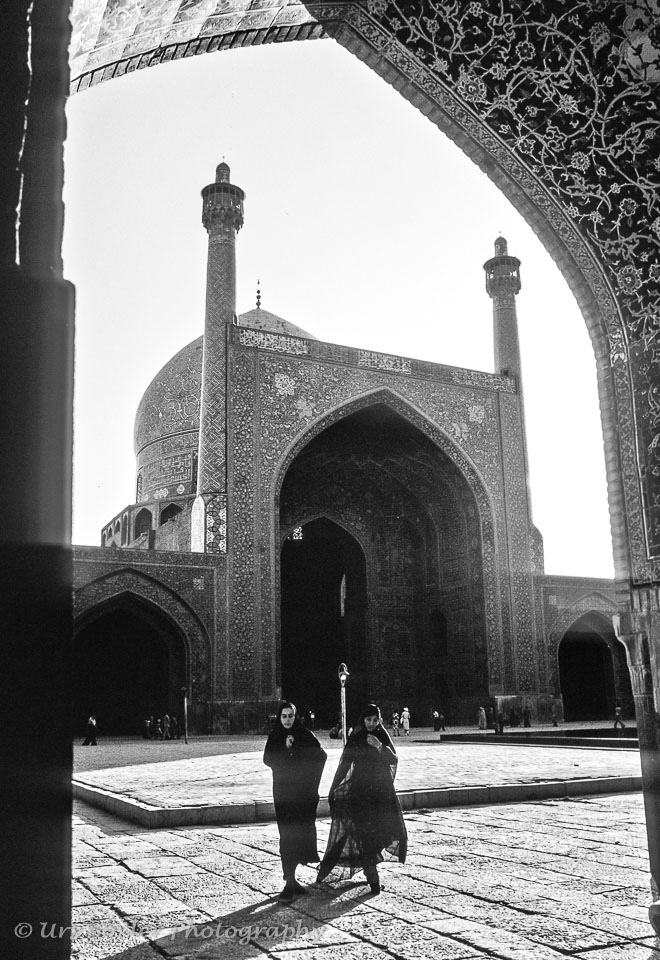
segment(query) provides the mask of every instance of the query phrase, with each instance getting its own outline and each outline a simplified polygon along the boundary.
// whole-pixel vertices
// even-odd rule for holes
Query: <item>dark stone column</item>
[[[0,106],[2,138],[0,149],[0,318],[3,326],[0,359],[0,514],[0,626],[2,637],[3,718],[1,744],[0,815],[2,819],[3,898],[0,910],[0,931],[4,954],[16,960],[64,960],[70,956],[71,890],[71,624],[71,486],[73,359],[73,288],[61,279],[62,187],[62,148],[65,132],[64,105],[68,82],[67,56],[69,3],[64,0],[16,0],[3,9],[3,33],[0,42]]]
[[[643,786],[653,903],[649,909],[649,917],[656,932],[660,934],[660,716],[653,691],[660,691],[660,586],[654,585],[647,587],[633,588],[631,598],[632,610],[614,616],[614,624],[617,635],[626,648],[636,712],[643,779]]]
[[[0,525],[0,622],[2,630],[3,721],[1,744],[3,765],[1,810],[4,887],[1,932],[6,953],[15,960],[58,960],[69,956],[71,857],[71,643],[72,627],[70,517],[72,339],[73,292],[70,285],[61,281],[27,279],[20,272],[0,278],[0,315],[3,319],[3,347],[0,374],[3,400],[0,427],[2,518]],[[41,923],[64,933],[54,939],[40,937]],[[18,924],[31,924],[33,934],[22,939],[13,933]]]

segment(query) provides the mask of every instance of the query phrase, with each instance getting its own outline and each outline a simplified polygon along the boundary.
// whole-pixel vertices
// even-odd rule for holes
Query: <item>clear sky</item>
[[[500,233],[521,262],[522,292],[517,296],[534,521],[545,538],[546,572],[580,576],[613,576],[612,550],[593,350],[578,306],[550,256],[504,196],[437,128],[369,69],[331,40],[266,46],[206,55],[141,71],[73,96],[68,105],[68,135],[65,147],[65,275],[77,288],[74,450],[74,543],[99,545],[101,527],[135,498],[134,416],[144,389],[172,355],[203,332],[207,236],[201,224],[201,188],[214,180],[217,162],[229,162],[232,181],[246,191],[245,224],[237,240],[238,313],[253,309],[259,278],[263,307],[302,327],[321,340],[486,371],[493,371],[492,304],[485,290],[483,268]]]

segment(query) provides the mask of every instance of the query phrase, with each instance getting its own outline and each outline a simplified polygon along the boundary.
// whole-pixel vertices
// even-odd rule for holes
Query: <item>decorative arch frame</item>
[[[608,5],[600,0],[577,0],[558,14],[554,6],[528,2],[518,6],[515,17],[495,0],[470,5],[341,0],[332,3],[270,0],[259,5],[243,0],[226,0],[211,18],[194,1],[170,5],[167,23],[149,5],[124,20],[104,16],[105,3],[73,4],[72,90],[169,60],[260,43],[332,37],[391,84],[467,154],[504,193],[539,236],[575,294],[592,339],[597,363],[616,575],[621,583],[660,580],[660,266],[656,261],[660,225],[659,186],[660,123],[651,86],[660,79],[660,52],[653,33],[654,13],[643,0]]]
[[[448,434],[435,424],[420,410],[392,389],[378,387],[335,405],[305,426],[288,445],[273,473],[270,495],[274,527],[271,542],[276,545],[282,542],[279,534],[280,493],[287,471],[296,458],[309,442],[329,427],[356,412],[380,404],[385,405],[426,436],[454,465],[473,495],[478,513],[481,533],[485,615],[487,626],[486,644],[490,685],[494,687],[502,684],[505,670],[500,582],[497,566],[498,536],[492,499],[484,481],[476,466],[465,452]],[[280,551],[275,549],[271,564],[273,596],[279,596]],[[275,631],[279,638],[279,604],[273,604],[273,614],[276,618]]]
[[[213,667],[212,644],[205,628],[195,613],[184,600],[153,578],[131,569],[126,568],[92,580],[76,590],[74,596],[74,636],[98,612],[109,603],[126,599],[140,602],[168,621],[178,631],[184,645],[188,676],[195,679],[194,696],[200,700],[210,700],[212,696]]]

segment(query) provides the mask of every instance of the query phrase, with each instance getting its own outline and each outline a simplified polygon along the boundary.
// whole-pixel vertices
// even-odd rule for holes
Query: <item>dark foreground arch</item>
[[[578,0],[561,11],[572,22],[554,21],[555,5],[519,4],[515,17],[497,0],[466,6],[420,3],[424,14],[413,24],[408,4],[371,0],[366,4],[338,2],[331,4],[269,4],[274,17],[303,14],[313,34],[326,30],[372,65],[460,144],[512,199],[543,240],[575,291],[591,331],[597,358],[608,472],[610,512],[622,606],[615,622],[630,657],[641,745],[653,892],[657,896],[660,875],[660,755],[654,693],[660,689],[659,658],[649,655],[660,643],[660,354],[657,349],[660,278],[655,252],[660,234],[657,95],[660,61],[651,8],[643,4],[601,4]],[[7,795],[5,866],[12,880],[5,907],[10,924],[48,918],[66,930],[70,922],[70,873],[71,751],[69,733],[71,630],[70,494],[73,290],[62,278],[61,250],[64,104],[68,86],[69,3],[64,0],[19,0],[3,13],[7,71],[2,74],[4,108],[0,234],[4,409],[0,436],[3,464],[2,566],[8,578],[0,612],[9,643],[4,666],[13,709],[3,734],[15,775],[2,783]],[[181,55],[271,39],[271,28],[291,37],[295,21],[261,24],[238,15],[217,34],[205,19],[196,24],[178,22],[173,47],[140,48],[141,29],[133,23],[134,44],[110,44],[104,49],[120,51],[107,75]],[[69,939],[13,941],[15,957],[57,960],[69,956]],[[104,70],[101,22],[89,50],[83,51],[80,32],[74,36],[73,57],[84,52]],[[44,703],[50,703],[48,730],[41,721]],[[552,78],[565,77],[568,86],[560,90]],[[466,32],[460,18],[475,17]]]

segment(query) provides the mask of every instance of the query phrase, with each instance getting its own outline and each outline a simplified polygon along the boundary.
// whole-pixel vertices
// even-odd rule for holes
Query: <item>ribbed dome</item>
[[[199,430],[199,416],[201,393],[203,337],[200,336],[181,350],[159,371],[145,391],[136,414],[134,434],[134,447],[136,455],[147,445],[155,441]],[[317,339],[295,325],[260,307],[238,316],[239,326],[292,337]]]

